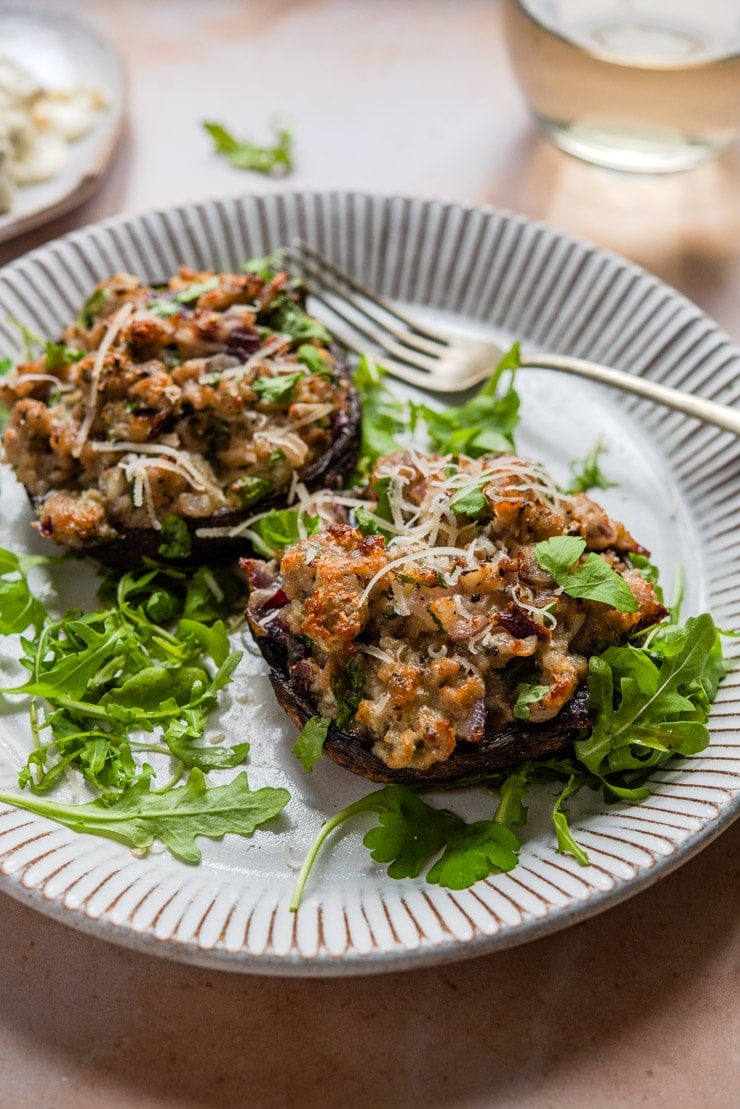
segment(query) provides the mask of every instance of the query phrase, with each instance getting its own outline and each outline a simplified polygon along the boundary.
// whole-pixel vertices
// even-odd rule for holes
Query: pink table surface
[[[738,828],[737,824],[695,858],[640,895],[580,925],[513,950],[434,969],[358,979],[310,981],[239,977],[149,958],[93,940],[0,896],[0,1105],[3,1109],[216,1106],[667,1106],[736,1106],[738,1099]],[[621,176],[590,167],[557,152],[535,133],[504,57],[498,0],[180,0],[58,0],[57,5],[93,22],[120,47],[130,80],[128,120],[114,158],[95,196],[74,212],[0,248],[0,264],[64,232],[99,219],[209,196],[292,188],[351,188],[481,202],[518,210],[625,254],[686,293],[736,339],[740,338],[740,147],[689,173],[661,178]],[[287,119],[295,132],[296,172],[282,182],[236,171],[212,155],[198,121],[215,118],[244,133],[266,137],[274,114]]]

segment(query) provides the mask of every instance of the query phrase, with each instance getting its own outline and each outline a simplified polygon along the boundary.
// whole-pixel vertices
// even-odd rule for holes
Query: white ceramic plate
[[[124,77],[120,61],[112,46],[88,26],[48,5],[39,5],[21,0],[0,0],[0,52],[15,61],[47,88],[64,89],[81,85],[97,87],[104,93],[107,103],[90,132],[69,146],[68,158],[61,172],[52,179],[18,189],[13,207],[8,213],[0,216],[0,243],[10,239],[70,210],[88,198],[94,190],[111,156],[122,122],[124,99]]]
[[[353,974],[441,962],[512,945],[583,919],[642,889],[702,848],[737,815],[740,774],[740,676],[732,673],[721,688],[711,719],[712,742],[706,753],[654,773],[652,798],[640,805],[606,807],[590,795],[573,814],[577,837],[591,855],[588,868],[557,852],[547,817],[547,789],[532,804],[518,869],[455,893],[415,880],[391,881],[361,847],[361,825],[346,830],[319,860],[297,916],[288,910],[294,867],[323,819],[371,788],[325,760],[308,777],[290,753],[295,732],[277,707],[260,658],[248,651],[217,726],[232,738],[252,742],[248,772],[252,786],[286,786],[293,798],[272,831],[260,831],[250,840],[202,841],[203,862],[191,868],[159,853],[140,860],[117,843],[76,834],[21,811],[0,807],[0,888],[61,921],[121,944],[181,960],[239,971],[302,975]],[[41,249],[0,272],[0,299],[6,311],[44,334],[56,335],[99,278],[121,268],[157,280],[183,263],[227,269],[301,235],[381,292],[460,330],[512,337],[595,359],[724,401],[736,397],[740,355],[702,314],[678,294],[618,257],[516,216],[452,204],[350,194],[289,194],[217,201],[106,223]],[[686,566],[686,614],[709,609],[724,628],[740,623],[740,444],[730,436],[666,411],[567,378],[528,370],[520,379],[524,421],[518,439],[519,450],[545,462],[559,481],[566,482],[568,459],[583,455],[598,433],[609,448],[604,467],[620,484],[601,498],[652,551],[668,583],[678,561]],[[27,503],[13,476],[3,473],[1,544],[42,550],[30,529]],[[0,788],[12,788],[30,742],[24,717],[5,707],[0,745]],[[82,603],[91,597],[91,575],[78,564],[69,566],[60,589],[64,603]],[[447,803],[467,817],[491,815],[491,797],[479,789],[446,794]],[[0,355],[15,352],[13,331],[0,321]]]

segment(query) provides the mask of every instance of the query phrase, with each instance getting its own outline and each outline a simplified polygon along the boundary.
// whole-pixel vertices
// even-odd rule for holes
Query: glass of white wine
[[[690,168],[726,147],[740,135],[740,0],[505,0],[506,37],[513,67],[531,111],[542,128],[560,148],[586,161],[620,170],[649,173],[670,172]]]

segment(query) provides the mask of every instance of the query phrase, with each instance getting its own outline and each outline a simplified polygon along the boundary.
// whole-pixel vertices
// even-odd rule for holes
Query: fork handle
[[[740,411],[728,406],[603,365],[579,358],[548,353],[528,353],[522,357],[522,366],[557,370],[604,384],[614,386],[622,390],[674,409],[740,436]]]

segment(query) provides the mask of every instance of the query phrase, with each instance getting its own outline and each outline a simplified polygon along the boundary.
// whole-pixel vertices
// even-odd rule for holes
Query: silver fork
[[[297,239],[281,253],[293,269],[307,280],[311,295],[333,313],[349,330],[336,331],[337,338],[356,353],[376,353],[368,349],[368,341],[379,350],[378,360],[390,375],[431,392],[448,393],[463,391],[487,378],[506,352],[495,343],[466,338],[452,337],[412,319],[342,270],[302,240]],[[604,384],[671,408],[740,436],[740,410],[609,367],[580,358],[544,352],[523,352],[521,366],[556,370]]]

